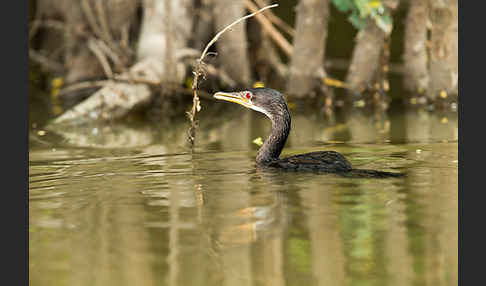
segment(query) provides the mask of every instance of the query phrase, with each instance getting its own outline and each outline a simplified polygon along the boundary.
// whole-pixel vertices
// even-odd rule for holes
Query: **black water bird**
[[[291,118],[286,101],[281,93],[275,90],[268,88],[251,88],[243,91],[233,92],[218,92],[214,94],[214,98],[239,104],[243,106],[265,114],[271,121],[272,124],[271,133],[260,148],[256,158],[257,167],[263,167],[276,168],[284,170],[307,171],[315,171],[333,173],[348,177],[374,177],[378,178],[393,177],[400,177],[405,174],[399,173],[393,173],[381,171],[360,169],[353,169],[350,162],[340,153],[333,151],[320,151],[296,155],[284,158],[279,158],[291,129]]]

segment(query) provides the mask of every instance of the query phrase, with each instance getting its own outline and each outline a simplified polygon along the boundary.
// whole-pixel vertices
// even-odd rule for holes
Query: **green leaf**
[[[367,14],[367,7],[368,1],[366,0],[354,0],[356,8],[357,8],[360,13],[361,16],[364,16],[362,15]]]
[[[353,9],[354,5],[352,1],[353,0],[332,0],[332,1],[338,10],[342,12],[346,12]]]
[[[361,18],[358,14],[354,13],[348,17],[348,19],[355,28],[360,29],[364,28],[366,24],[366,23],[365,19]]]
[[[348,19],[356,29],[361,29],[366,26],[366,22],[369,18],[373,19],[378,27],[384,31],[389,34],[392,29],[392,19],[389,14],[387,10],[383,5],[383,0],[332,0],[333,3],[339,11],[351,13]]]

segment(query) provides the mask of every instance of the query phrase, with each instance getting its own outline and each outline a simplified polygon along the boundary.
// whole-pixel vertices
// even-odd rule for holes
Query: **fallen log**
[[[85,124],[90,122],[109,121],[118,119],[125,116],[130,112],[149,103],[151,99],[151,89],[149,83],[138,83],[118,82],[114,80],[108,80],[104,86],[88,98],[74,107],[53,120],[49,125],[65,124],[74,125]],[[146,59],[131,68],[130,72],[121,75],[128,78],[135,73],[139,77],[149,81],[158,82],[159,80],[153,67],[152,59]]]

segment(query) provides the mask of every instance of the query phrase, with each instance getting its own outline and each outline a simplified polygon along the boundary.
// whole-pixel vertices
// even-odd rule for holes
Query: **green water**
[[[265,116],[228,104],[225,113],[217,116],[201,111],[195,152],[191,153],[186,144],[187,122],[183,119],[168,126],[144,123],[120,124],[42,133],[39,128],[31,130],[29,161],[29,255],[30,285],[405,285],[457,285],[458,187],[457,114],[439,115],[422,111],[406,111],[402,109],[377,116],[366,116],[358,112],[344,117],[325,118],[316,111],[292,116],[292,130],[283,155],[322,150],[335,150],[342,153],[357,167],[408,173],[406,178],[380,179],[353,179],[324,174],[272,172],[255,169],[254,158],[258,147],[252,141],[268,134],[270,126]],[[206,102],[202,108],[212,108]]]

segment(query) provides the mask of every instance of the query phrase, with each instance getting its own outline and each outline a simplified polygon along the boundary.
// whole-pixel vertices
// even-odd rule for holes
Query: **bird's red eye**
[[[251,99],[251,95],[248,91],[245,95],[246,99]]]

